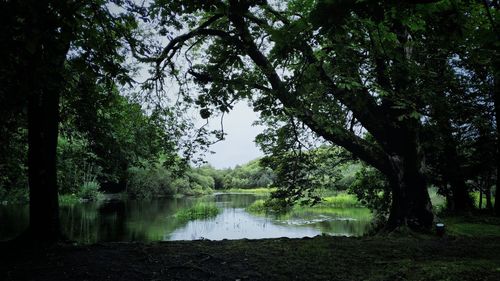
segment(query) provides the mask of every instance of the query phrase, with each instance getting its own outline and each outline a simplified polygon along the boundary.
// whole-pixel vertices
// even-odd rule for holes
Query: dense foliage
[[[158,1],[151,6],[151,21],[160,29],[159,36],[174,38],[157,51],[147,47],[136,54],[145,62],[152,62],[158,77],[166,71],[178,77],[186,94],[195,85],[200,95],[194,98],[203,119],[230,110],[235,99],[249,99],[271,130],[259,140],[265,151],[272,155],[268,163],[277,173],[279,190],[274,195],[292,203],[312,196],[320,178],[310,176],[316,160],[307,141],[333,143],[340,146],[381,173],[391,197],[386,229],[407,225],[415,229],[431,227],[433,216],[427,189],[430,183],[437,185],[441,193],[447,196],[450,210],[465,211],[473,207],[469,192],[478,187],[490,196],[498,167],[498,49],[498,4],[494,1],[319,1],[297,0],[281,2],[255,1],[212,1],[201,3],[194,1]],[[495,157],[474,158],[479,150]],[[479,167],[493,167],[489,172],[481,173]],[[180,57],[185,58],[185,64],[175,62]],[[488,165],[495,158],[497,165]]]
[[[41,232],[40,240],[59,239],[58,194],[76,194],[87,201],[97,199],[100,191],[127,191],[131,197],[141,197],[206,194],[214,189],[276,187],[272,199],[285,206],[301,203],[318,203],[318,189],[349,190],[369,206],[383,214],[387,231],[406,226],[420,230],[429,229],[435,220],[427,188],[434,184],[447,199],[448,210],[464,213],[474,208],[471,191],[486,195],[486,208],[493,209],[493,193],[498,194],[500,160],[500,73],[498,1],[435,0],[424,1],[290,0],[286,1],[242,0],[183,1],[157,0],[140,4],[133,1],[109,0],[75,1],[28,0],[20,1],[7,0],[0,3],[2,55],[0,65],[0,200],[27,200],[29,191],[31,233]],[[187,115],[195,109],[203,119],[222,118],[238,100],[247,100],[260,115],[260,122],[269,128],[256,139],[267,157],[235,168],[219,171],[207,166],[190,168],[190,160],[197,151],[205,151],[214,139],[223,140],[224,132],[203,126],[196,130]]]

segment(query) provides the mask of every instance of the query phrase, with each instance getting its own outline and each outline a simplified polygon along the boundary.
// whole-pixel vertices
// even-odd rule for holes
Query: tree
[[[68,58],[78,56],[84,57],[86,63],[94,67],[97,72],[109,79],[120,78],[122,82],[127,80],[127,71],[119,65],[124,59],[124,55],[119,52],[122,45],[120,39],[124,32],[132,29],[134,20],[127,16],[121,15],[115,16],[109,10],[108,1],[52,1],[48,0],[36,1],[3,1],[1,7],[4,23],[2,27],[5,32],[2,38],[7,50],[1,58],[7,63],[2,64],[2,88],[3,98],[11,104],[15,104],[13,112],[27,108],[28,145],[28,166],[30,197],[30,225],[26,234],[30,239],[45,242],[52,242],[61,238],[58,208],[56,158],[56,151],[58,135],[60,96],[69,83],[65,70],[65,64]]]
[[[451,5],[440,3],[426,5],[388,2],[383,4],[354,1],[320,1],[316,4],[309,1],[288,1],[284,9],[264,1],[233,1],[217,1],[180,4],[176,2],[156,1],[152,8],[153,14],[159,16],[163,24],[171,24],[190,29],[187,33],[175,37],[156,55],[142,60],[155,63],[160,72],[173,65],[172,60],[184,46],[187,53],[203,52],[207,57],[197,64],[190,64],[195,59],[188,59],[187,71],[204,92],[197,101],[203,109],[213,105],[215,110],[227,111],[235,98],[251,97],[255,108],[265,115],[279,114],[295,118],[323,138],[343,147],[384,174],[391,185],[392,203],[387,226],[391,229],[403,225],[419,228],[429,227],[433,220],[427,188],[421,138],[422,112],[429,103],[427,96],[419,87],[425,83],[425,76],[419,70],[419,65],[433,59],[427,52],[425,39],[432,23],[441,17],[451,18],[458,11]],[[371,135],[375,142],[370,142],[351,130],[350,121]],[[181,15],[188,20],[185,24],[177,20]]]

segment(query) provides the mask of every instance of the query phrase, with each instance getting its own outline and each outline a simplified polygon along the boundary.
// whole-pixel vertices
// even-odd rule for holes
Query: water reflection
[[[262,217],[258,217],[248,214],[244,209],[236,208],[227,208],[215,218],[208,221],[202,220],[190,221],[187,225],[176,230],[168,237],[168,240],[184,240],[207,239],[213,240],[230,239],[239,239],[246,238],[250,239],[288,237],[292,238],[305,237],[312,237],[321,234],[321,231],[311,227],[305,227],[291,226],[275,224],[271,218]]]
[[[213,240],[246,238],[250,239],[284,237],[312,237],[320,234],[358,236],[364,234],[367,230],[371,217],[367,209],[357,208],[346,208],[334,210],[330,209],[310,211],[296,211],[283,216],[257,216],[248,213],[243,209],[261,197],[250,194],[215,194],[217,195],[195,198],[144,200],[109,200],[98,203],[81,203],[61,207],[61,221],[64,233],[71,239],[84,243],[94,243],[100,241],[147,241],[209,239]],[[28,207],[16,205],[0,206],[0,240],[5,240],[16,236],[26,228],[28,223]],[[214,218],[187,222],[176,219],[175,214],[180,210],[194,205],[199,202],[214,202],[222,211]]]

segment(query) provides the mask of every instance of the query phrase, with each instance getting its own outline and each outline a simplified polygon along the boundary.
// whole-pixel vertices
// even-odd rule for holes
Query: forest
[[[495,0],[290,0],[282,1],[260,0],[83,0],[0,0],[0,262],[1,280],[243,280],[500,280],[500,205],[498,201],[500,176],[500,2]],[[223,125],[237,104],[246,104],[259,116],[255,124],[265,129],[252,140],[264,156],[235,166],[215,167],[206,160],[215,144],[230,138]],[[117,271],[106,272],[107,265]]]

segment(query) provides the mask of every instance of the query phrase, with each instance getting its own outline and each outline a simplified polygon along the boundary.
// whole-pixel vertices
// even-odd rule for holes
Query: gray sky
[[[258,157],[263,155],[254,142],[255,136],[263,131],[263,126],[252,126],[253,122],[258,119],[258,113],[254,112],[245,102],[238,102],[230,113],[225,115],[224,120],[224,130],[226,133],[226,139],[213,145],[210,149],[216,153],[206,155],[207,162],[216,168],[226,168],[245,163]],[[210,120],[210,125],[219,128],[219,119],[215,120]]]

